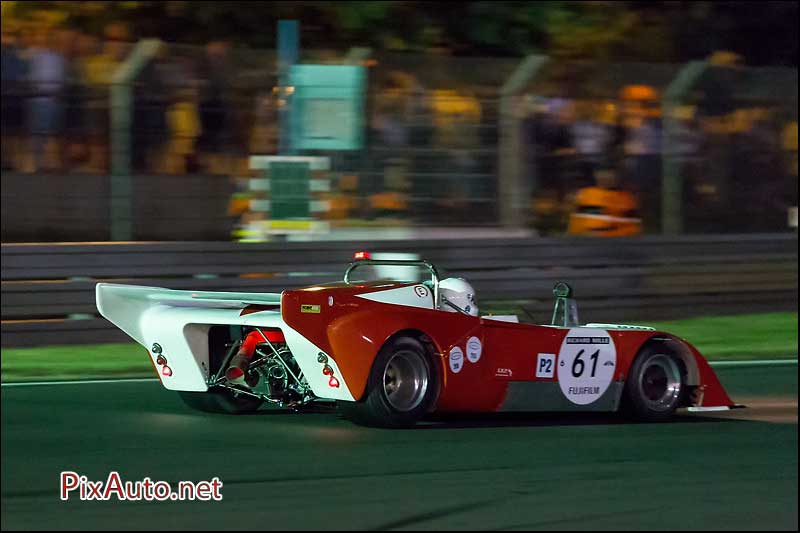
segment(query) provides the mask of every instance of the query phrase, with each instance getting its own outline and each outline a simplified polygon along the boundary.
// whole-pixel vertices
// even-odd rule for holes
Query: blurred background
[[[474,228],[535,235],[628,236],[642,234],[790,232],[797,227],[797,4],[793,2],[367,2],[2,2],[2,242],[174,240],[260,240],[425,234],[425,228]]]
[[[120,342],[128,339],[97,314],[93,287],[98,280],[181,289],[268,292],[338,280],[355,250],[417,254],[474,284],[484,311],[517,313],[522,304],[529,320],[549,320],[555,281],[570,280],[589,321],[662,319],[786,311],[797,318],[797,4],[793,2],[89,2],[2,2],[2,346]],[[21,355],[23,366],[39,359]]]

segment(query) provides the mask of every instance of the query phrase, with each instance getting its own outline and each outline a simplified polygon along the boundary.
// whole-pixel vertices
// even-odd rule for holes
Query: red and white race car
[[[513,316],[480,316],[472,287],[461,278],[440,279],[435,267],[426,261],[376,261],[361,251],[347,268],[342,282],[285,291],[281,294],[178,291],[160,288],[100,283],[96,288],[97,307],[101,314],[146,348],[165,388],[178,391],[189,405],[207,411],[250,412],[265,402],[296,408],[321,400],[336,400],[345,416],[358,423],[392,427],[412,426],[429,412],[570,411],[624,411],[641,420],[664,421],[682,406],[694,411],[723,410],[735,407],[709,365],[693,346],[678,337],[646,327],[605,324],[579,324],[569,285],[556,284],[553,320],[549,325],[522,324]],[[424,281],[355,281],[355,270],[368,266],[373,268],[398,267],[404,272],[423,269],[431,278]]]

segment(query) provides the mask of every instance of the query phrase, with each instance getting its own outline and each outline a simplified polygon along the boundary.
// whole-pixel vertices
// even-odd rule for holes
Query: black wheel
[[[213,413],[242,414],[254,412],[262,405],[262,400],[243,394],[236,397],[230,391],[220,391],[196,392],[177,391],[185,404],[192,408],[200,411]]]
[[[672,416],[684,397],[686,390],[686,373],[682,361],[663,346],[656,345],[647,349],[638,355],[631,368],[625,385],[624,406],[629,415],[638,420],[652,422],[664,421]]]
[[[430,408],[436,394],[435,372],[431,362],[420,342],[410,337],[400,337],[383,347],[373,363],[364,397],[360,402],[337,402],[343,416],[358,424],[383,427],[410,427],[420,420]]]

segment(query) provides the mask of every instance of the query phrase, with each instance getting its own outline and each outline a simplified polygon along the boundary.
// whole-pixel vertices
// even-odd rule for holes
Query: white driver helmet
[[[473,316],[478,316],[478,308],[473,287],[462,278],[448,278],[439,282],[439,291],[441,302],[440,308],[445,311],[458,312],[453,306],[455,306],[467,313]],[[448,302],[453,305],[445,303]]]

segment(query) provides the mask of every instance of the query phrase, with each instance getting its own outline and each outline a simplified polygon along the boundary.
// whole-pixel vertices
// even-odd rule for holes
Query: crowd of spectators
[[[569,98],[556,91],[549,96],[522,96],[514,109],[523,135],[519,156],[532,191],[560,209],[567,209],[576,190],[594,184],[599,171],[616,186],[636,193],[646,231],[657,231],[660,218],[665,119],[672,120],[670,156],[685,183],[686,204],[703,212],[758,198],[761,206],[776,204],[753,215],[760,218],[773,211],[783,216],[777,202],[797,202],[797,118],[773,106],[748,103],[713,112],[701,100],[672,110],[672,116],[664,118],[660,91],[643,84],[626,86],[611,98]],[[366,110],[366,146],[360,153],[336,155],[335,166],[345,178],[339,190],[361,200],[360,209],[343,212],[345,217],[382,211],[434,220],[496,221],[497,165],[500,125],[498,94],[477,96],[470,86],[426,88],[426,80],[398,70],[370,81]],[[243,85],[236,81],[251,75],[235,68],[229,43],[218,41],[188,50],[165,44],[137,75],[131,93],[130,160],[133,173],[177,175],[199,173],[239,176],[248,175],[247,155],[277,153],[279,96],[272,69]],[[2,168],[24,173],[110,173],[111,94],[116,72],[134,47],[124,26],[111,24],[100,38],[71,29],[2,27]],[[715,216],[724,225],[725,216]]]
[[[123,28],[113,26],[108,28],[103,40],[67,29],[33,28],[26,31],[4,28],[2,38],[3,168],[26,172],[61,171],[69,167],[100,171],[107,169],[109,89],[115,68],[125,57],[130,47]]]
[[[374,170],[366,191],[370,195],[395,193],[411,199],[401,204],[407,206],[406,213],[413,216],[423,216],[429,220],[491,219],[494,215],[495,179],[497,156],[497,100],[476,96],[474,88],[431,89],[417,78],[401,71],[393,71],[384,82],[371,91],[368,113],[368,142],[369,164]]]
[[[45,172],[106,173],[110,171],[111,89],[120,66],[134,47],[124,26],[113,24],[105,28],[102,39],[73,30],[36,27],[26,30],[4,27],[2,35],[2,168],[26,173]],[[181,174],[195,172],[231,174],[246,164],[245,156],[251,149],[274,150],[274,99],[271,94],[273,84],[267,81],[260,92],[249,92],[245,106],[237,106],[239,94],[233,90],[228,59],[229,45],[224,42],[210,42],[205,47],[195,48],[189,53],[176,53],[165,45],[145,66],[132,85],[132,110],[129,128],[132,171],[140,173]]]
[[[745,212],[764,228],[779,228],[786,215],[786,206],[797,203],[797,142],[791,142],[793,131],[796,140],[797,118],[783,108],[756,102],[741,102],[722,112],[708,112],[701,100],[671,109],[671,117],[665,117],[657,90],[647,86],[626,86],[615,99],[570,99],[562,97],[526,97],[520,103],[517,115],[521,117],[526,174],[541,206],[550,206],[566,215],[573,207],[572,200],[579,189],[596,185],[598,172],[612,176],[611,186],[636,194],[645,231],[660,231],[664,159],[669,156],[673,171],[682,178],[684,199],[688,218],[696,217],[707,229],[725,231],[725,224],[737,224],[724,211],[740,216]],[[665,139],[665,120],[670,120],[669,143]],[[719,226],[713,229],[707,225],[712,219]],[[563,215],[557,224],[567,224]]]

